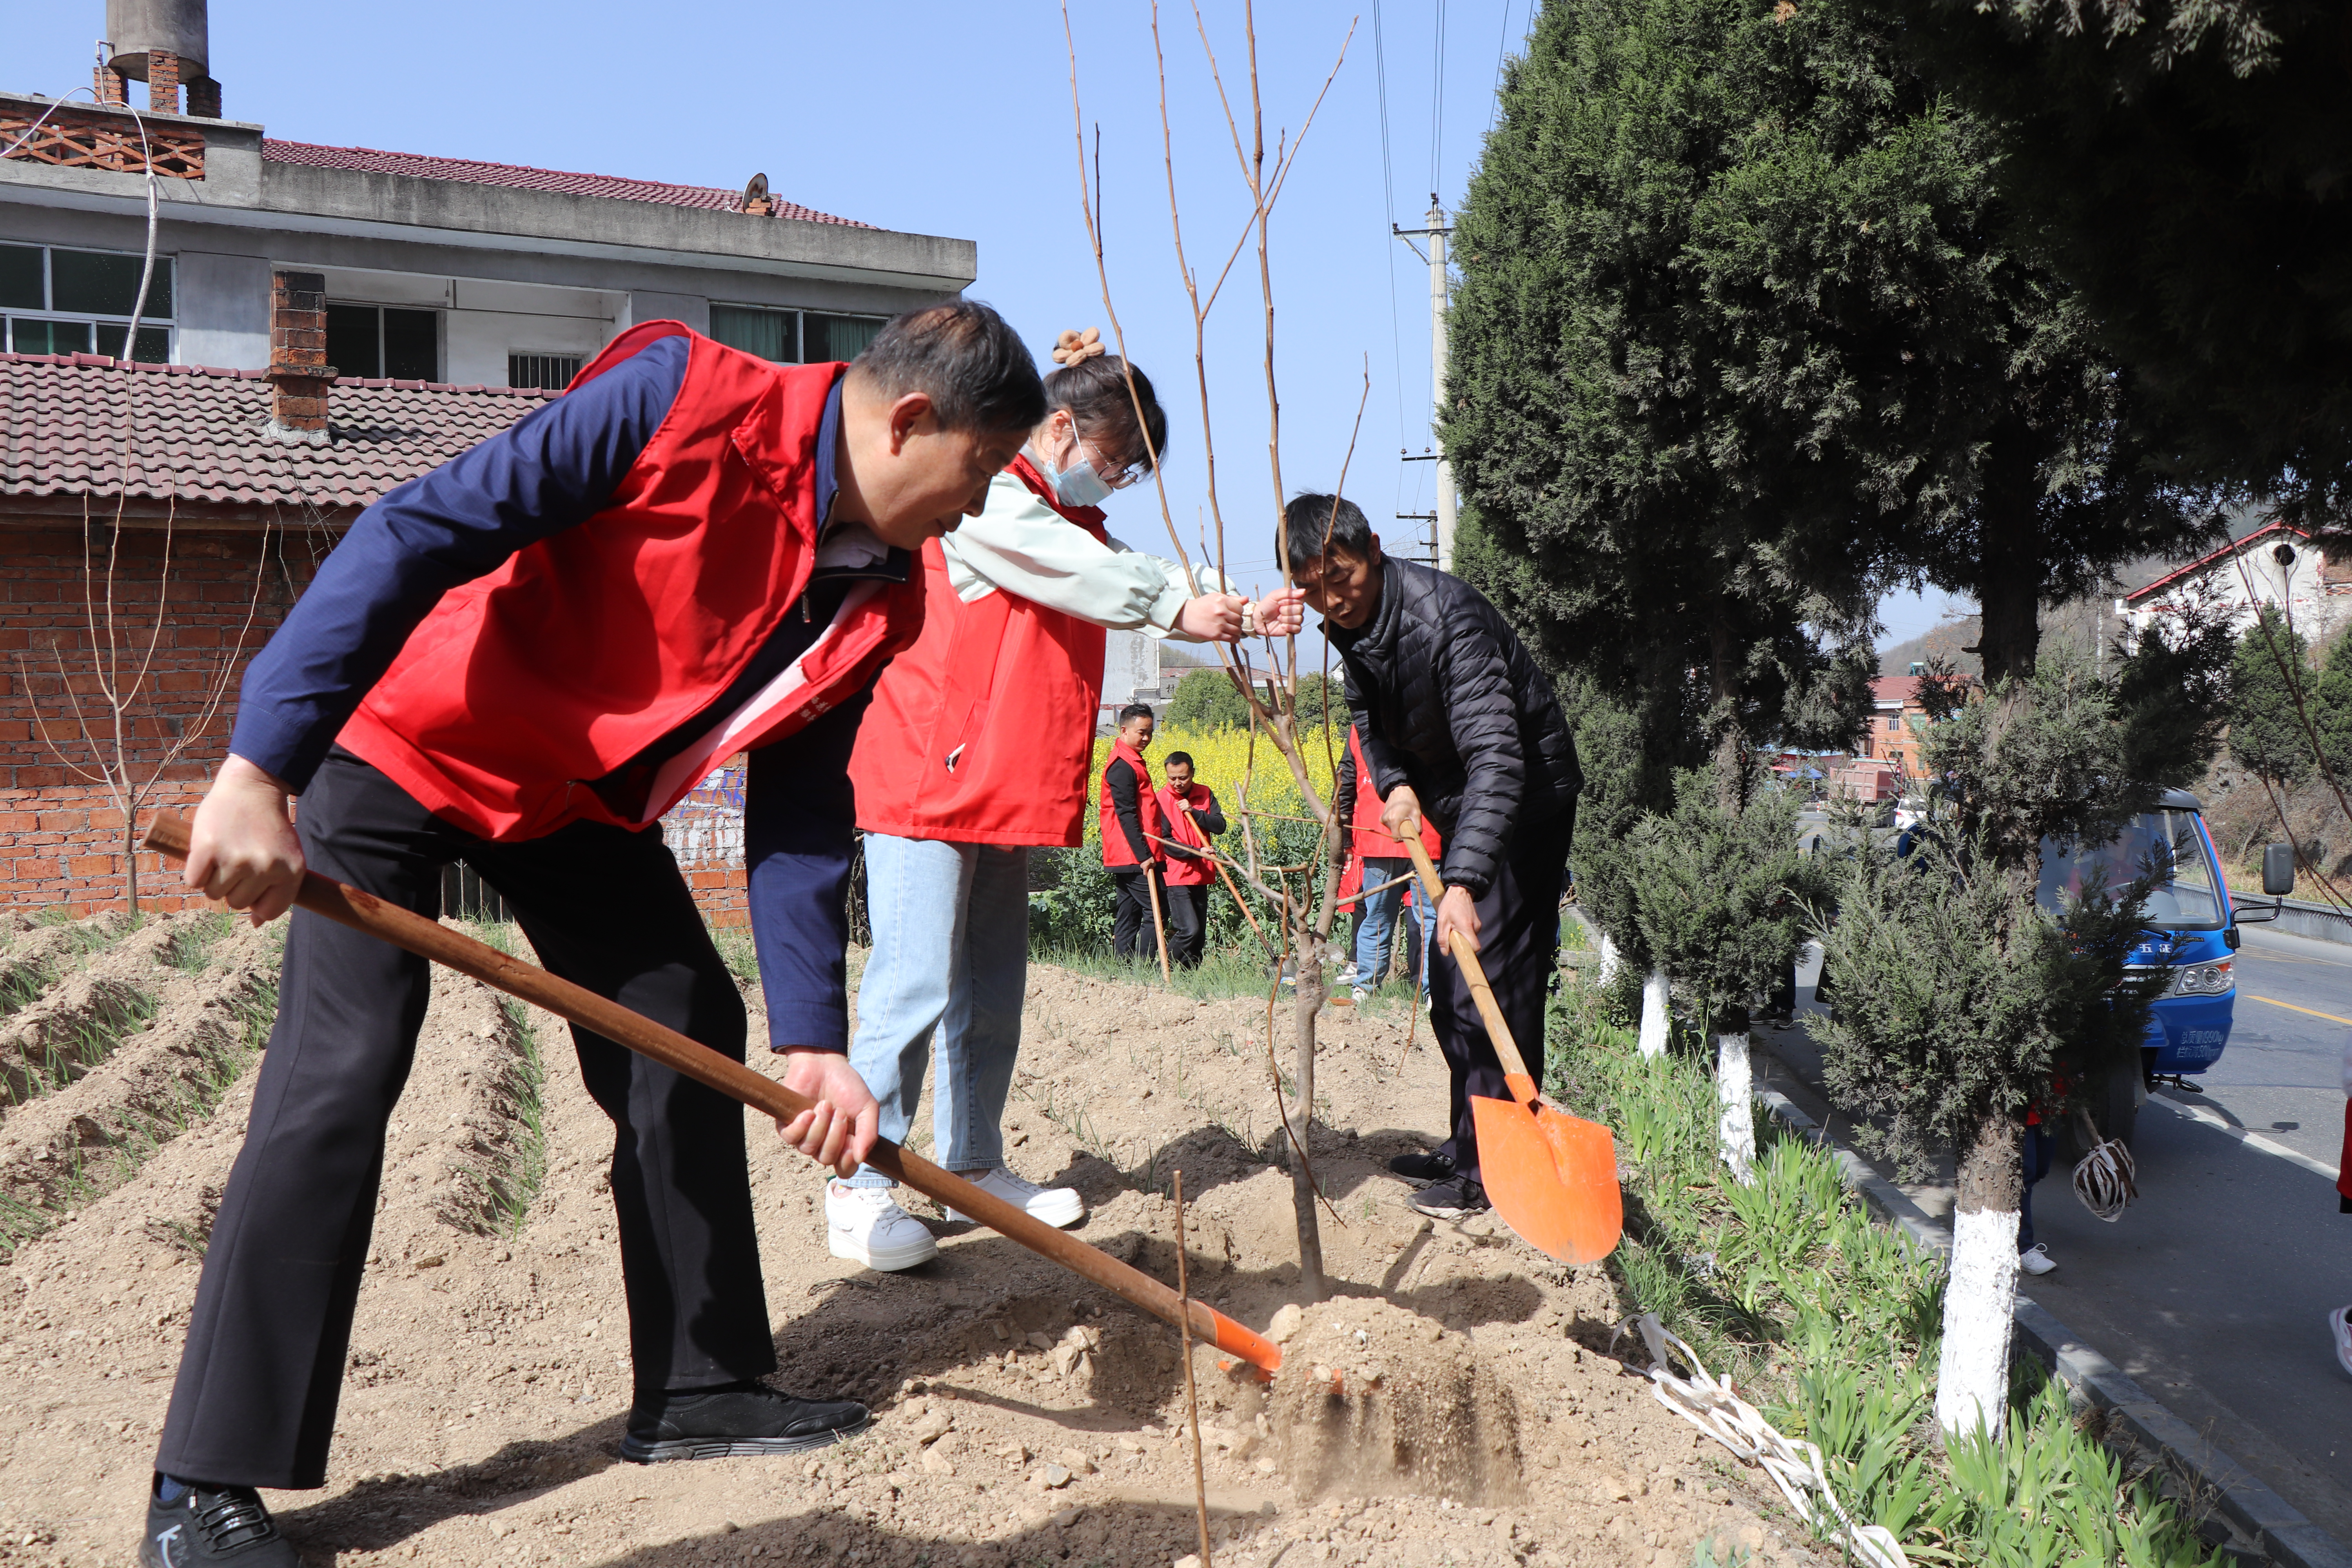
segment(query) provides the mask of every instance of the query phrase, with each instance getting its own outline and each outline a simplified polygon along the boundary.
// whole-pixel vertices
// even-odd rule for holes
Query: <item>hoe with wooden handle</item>
[[[1579,1265],[1597,1261],[1614,1248],[1621,1236],[1622,1210],[1612,1135],[1606,1127],[1570,1115],[1542,1098],[1495,998],[1474,946],[1458,931],[1453,933],[1452,953],[1467,981],[1514,1099],[1506,1100],[1470,1096],[1482,1182],[1496,1210],[1517,1235],[1537,1248],[1562,1261]],[[1434,910],[1444,897],[1444,889],[1414,823],[1404,842]]]
[[[300,907],[454,969],[607,1037],[781,1121],[789,1121],[814,1103],[772,1079],[613,1002],[425,918],[310,871],[296,901]],[[1181,1327],[1179,1292],[886,1140],[877,1140],[866,1163],[943,1205],[981,1222],[1146,1311]],[[1281,1351],[1267,1340],[1198,1300],[1191,1300],[1190,1332],[1270,1374],[1281,1365]],[[167,814],[152,824],[142,847],[183,860],[190,846],[185,820]]]

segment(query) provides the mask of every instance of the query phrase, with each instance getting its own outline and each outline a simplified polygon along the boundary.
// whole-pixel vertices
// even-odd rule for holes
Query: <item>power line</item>
[[[1432,157],[1430,186],[1435,202],[1435,193],[1441,189],[1443,113],[1444,70],[1446,0],[1436,0],[1434,11],[1435,37],[1433,54],[1433,64]]]
[[[1498,41],[1495,91],[1490,102],[1490,114],[1487,132],[1491,136],[1499,110],[1500,92],[1503,85],[1502,72],[1504,61],[1507,55],[1510,16],[1514,0],[1504,0],[1501,35]]]

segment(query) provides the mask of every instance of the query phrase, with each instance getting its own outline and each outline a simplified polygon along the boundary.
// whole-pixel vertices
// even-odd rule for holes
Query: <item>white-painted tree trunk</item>
[[[1744,1185],[1753,1184],[1752,1167],[1756,1158],[1751,1063],[1748,1035],[1744,1032],[1717,1034],[1720,1156],[1736,1181]]]
[[[1619,951],[1612,938],[1604,931],[1601,932],[1599,951],[1599,983],[1604,989],[1613,983],[1622,962]]]
[[[1640,1054],[1645,1058],[1657,1058],[1664,1055],[1669,1042],[1671,995],[1669,979],[1664,972],[1653,971],[1644,984],[1643,1007],[1638,1041]]]
[[[1998,1440],[2002,1433],[2009,1386],[2009,1363],[2017,1283],[2019,1215],[2015,1210],[1961,1210],[1955,1214],[1954,1245],[1943,1312],[1943,1334],[1936,1398],[1937,1419],[1948,1437],[1963,1437],[1981,1426]]]

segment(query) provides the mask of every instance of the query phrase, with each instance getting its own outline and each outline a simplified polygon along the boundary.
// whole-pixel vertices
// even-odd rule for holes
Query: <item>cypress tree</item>
[[[2297,707],[2298,688],[2306,706],[2317,697],[2308,673],[2306,643],[2274,605],[2265,605],[2234,649],[2228,714],[2228,743],[2232,761],[2276,786],[2292,787],[2310,778],[2313,769],[2313,749]]]

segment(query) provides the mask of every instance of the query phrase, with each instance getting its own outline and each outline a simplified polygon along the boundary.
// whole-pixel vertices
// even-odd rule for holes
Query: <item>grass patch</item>
[[[226,912],[215,910],[200,913],[184,921],[173,934],[163,957],[170,965],[189,973],[200,973],[210,965],[215,950],[234,931],[237,918]]]
[[[1610,1000],[1570,973],[1551,1006],[1549,1092],[1563,1104],[1612,1128],[1626,1176],[1626,1234],[1611,1263],[1630,1295],[1697,1350],[1718,1377],[1727,1373],[1784,1434],[1818,1442],[1840,1500],[1857,1520],[1892,1530],[1915,1563],[2050,1568],[2062,1564],[2190,1568],[2214,1561],[2174,1501],[2160,1496],[2149,1468],[2134,1469],[2099,1441],[2097,1419],[2076,1419],[2063,1391],[2028,1358],[2012,1390],[2006,1443],[1938,1444],[1931,1411],[1945,1274],[1940,1258],[1872,1220],[1823,1151],[1765,1120],[1754,1186],[1729,1183],[1717,1161],[1717,1096],[1706,1063],[1694,1053],[1642,1059],[1633,1032],[1612,1022]]]
[[[518,1127],[511,1153],[488,1181],[494,1228],[509,1240],[520,1234],[545,1184],[548,1167],[544,1090],[546,1072],[541,1044],[528,1006],[518,999],[498,992],[499,1004],[516,1032],[517,1052],[504,1086]],[[525,951],[519,926],[511,922],[469,924],[468,931],[478,940],[509,956],[530,962],[534,955]]]
[[[1261,948],[1229,947],[1204,952],[1202,963],[1192,969],[1175,968],[1165,989],[1173,994],[1202,1001],[1249,998],[1264,1003],[1274,973]],[[1161,989],[1156,943],[1147,941],[1143,958],[1133,962],[1118,960],[1108,946],[1066,946],[1032,951],[1031,962],[1058,966],[1091,979],[1144,984]],[[1285,986],[1285,1004],[1292,997],[1292,987]]]

